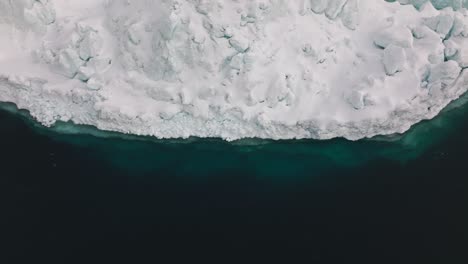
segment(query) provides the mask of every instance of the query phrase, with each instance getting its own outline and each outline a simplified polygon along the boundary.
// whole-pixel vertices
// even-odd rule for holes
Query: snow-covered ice
[[[468,1],[462,0],[293,0],[68,0],[0,0],[0,101],[14,103],[20,108],[29,110],[32,116],[47,127],[61,121],[92,125],[100,129],[161,138],[198,137],[221,137],[228,140],[250,137],[279,139],[298,138],[327,139],[341,136],[353,140],[385,134],[402,133],[421,120],[433,118],[448,104],[466,92],[468,87]]]

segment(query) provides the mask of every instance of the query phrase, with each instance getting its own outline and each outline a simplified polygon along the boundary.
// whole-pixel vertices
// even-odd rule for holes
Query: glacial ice
[[[416,0],[260,0],[242,1],[220,0],[69,0],[0,0],[0,102],[13,102],[20,108],[29,110],[32,116],[47,127],[61,121],[92,125],[100,129],[161,138],[220,137],[229,140],[250,137],[279,139],[300,138],[326,139],[342,136],[352,140],[386,134],[402,133],[421,120],[433,118],[448,104],[468,90],[468,0]]]
[[[387,75],[393,75],[400,71],[404,70],[404,68],[406,60],[406,53],[404,48],[396,45],[395,44],[391,44],[386,47],[384,51],[383,62]]]

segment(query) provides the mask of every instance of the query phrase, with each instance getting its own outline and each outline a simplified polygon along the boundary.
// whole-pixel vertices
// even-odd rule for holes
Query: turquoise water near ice
[[[141,137],[101,131],[89,126],[78,126],[67,123],[59,123],[50,129],[44,128],[31,120],[25,111],[20,112],[24,121],[37,132],[54,140],[64,142],[86,150],[89,155],[98,157],[123,170],[145,172],[149,172],[157,170],[166,170],[178,174],[186,174],[201,175],[226,172],[233,170],[257,175],[261,177],[280,177],[309,175],[311,171],[318,173],[325,171],[359,166],[373,160],[388,159],[403,163],[416,158],[423,154],[435,145],[440,144],[458,130],[464,124],[468,110],[468,96],[464,96],[452,104],[433,120],[424,121],[416,125],[409,131],[402,135],[385,136],[353,142],[343,139],[336,139],[323,141],[317,140],[284,140],[278,141],[254,139],[248,139],[231,142],[227,142],[217,139],[202,139],[198,138],[166,140],[160,140],[149,137]],[[15,107],[9,104],[3,104],[3,108],[15,113],[19,113]]]
[[[0,258],[1,263],[29,263],[44,259],[54,259],[59,263],[89,263],[90,259],[105,263],[115,260],[128,263],[153,263],[163,254],[169,254],[172,259],[185,259],[177,262],[191,263],[194,255],[222,255],[217,264],[246,251],[265,252],[257,263],[274,260],[279,252],[287,254],[286,263],[467,263],[468,229],[468,180],[466,176],[468,152],[468,95],[454,103],[436,118],[416,125],[406,134],[351,142],[343,139],[325,140],[274,141],[253,139],[230,142],[215,139],[159,140],[98,131],[94,128],[61,123],[50,129],[38,125],[23,111],[18,112],[13,105],[3,104],[0,113],[0,179],[1,209],[0,226],[4,227],[0,240],[5,246]],[[25,257],[31,261],[17,261]],[[246,263],[244,258],[236,263]]]

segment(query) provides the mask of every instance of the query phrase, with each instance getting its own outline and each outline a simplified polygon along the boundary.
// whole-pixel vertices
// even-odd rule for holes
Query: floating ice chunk
[[[458,47],[456,43],[453,40],[449,39],[447,40],[445,40],[444,43],[445,48],[444,51],[444,55],[446,59],[452,59],[456,54],[457,56],[458,51]]]
[[[95,70],[91,67],[87,67],[81,66],[83,67],[80,67],[76,75],[76,78],[82,81],[87,81],[95,74]]]
[[[431,0],[432,5],[437,9],[443,9],[448,7],[452,7],[455,10],[457,10],[461,8],[462,6],[462,1],[465,1],[465,5],[467,4],[466,0]]]
[[[249,47],[249,40],[244,37],[240,36],[238,36],[231,38],[229,41],[230,45],[237,51],[241,53],[242,53],[246,52]]]
[[[137,27],[137,25],[132,25],[128,30],[128,37],[129,41],[135,45],[139,45],[141,43],[141,39],[142,39],[139,33],[139,31]]]
[[[103,86],[102,82],[96,78],[92,78],[88,80],[86,85],[88,89],[93,90],[100,90]]]
[[[438,16],[429,18],[425,21],[426,25],[433,30],[441,35],[442,38],[445,38],[450,32],[454,25],[454,17],[450,15],[446,14],[443,14]]]
[[[437,9],[443,9],[448,7],[452,7],[454,10],[458,10],[462,8],[463,5],[468,6],[468,1],[464,0],[398,0],[399,3],[404,4],[410,4],[414,6],[418,9],[421,9],[426,3],[430,3]],[[386,0],[389,1],[391,0]]]
[[[424,6],[423,5],[429,1],[430,0],[399,0],[397,1],[401,3],[402,4],[410,4],[414,6],[418,9],[419,9]]]
[[[385,29],[381,32],[377,32],[374,38],[374,43],[381,48],[385,48],[391,44],[405,48],[411,48],[413,45],[413,36],[411,32],[407,27],[401,26],[392,26],[392,27]]]
[[[460,37],[462,36],[458,36],[456,37],[452,37],[448,39],[443,42],[445,47],[444,51],[445,59],[448,60],[453,60],[457,62],[458,62],[459,66],[463,68],[468,68],[468,38]]]
[[[458,47],[457,52],[454,57],[454,60],[458,62],[461,68],[468,68],[468,39],[464,38],[463,39],[459,39],[459,41],[460,43]]]
[[[391,44],[385,48],[383,57],[383,61],[385,69],[387,75],[393,75],[403,70],[406,62],[406,54],[405,50],[401,47]]]
[[[337,18],[339,14],[343,11],[343,7],[344,7],[347,1],[348,0],[329,0],[327,9],[325,11],[326,16],[331,19],[333,20]]]
[[[69,78],[74,78],[78,71],[81,66],[84,65],[84,61],[80,59],[79,55],[78,54],[74,49],[68,48],[63,50],[59,53],[59,57],[58,61],[60,68],[60,72],[64,75]]]
[[[461,69],[457,62],[453,61],[448,61],[432,66],[430,70],[430,74],[428,80],[430,84],[441,83],[443,88],[444,87],[451,85],[458,77],[460,75]]]
[[[462,15],[458,14],[456,14],[454,19],[454,23],[451,31],[450,34],[451,37],[468,37],[468,25],[467,27],[468,18]],[[468,1],[466,1],[467,5],[467,9],[468,7]]]
[[[449,62],[444,62],[437,65],[432,66],[428,80],[428,83],[427,87],[431,96],[439,99],[444,97],[444,91],[446,92],[449,88],[453,87],[461,72],[461,69],[458,64],[454,61],[447,61]]]
[[[39,20],[44,24],[47,25],[52,24],[55,20],[56,16],[55,11],[50,5],[48,1],[37,1],[35,2],[32,10],[36,15]]]
[[[91,68],[97,73],[102,73],[109,69],[111,65],[112,61],[110,59],[100,58],[91,58],[86,64],[86,66]]]
[[[22,13],[24,17],[28,22],[33,24],[38,22],[44,25],[48,25],[53,23],[56,18],[55,10],[52,8],[51,4],[46,1],[36,1],[26,1],[25,3],[20,3],[23,1],[17,1],[19,5],[24,4],[25,7]],[[1,3],[0,6],[1,9]]]
[[[310,0],[311,3],[311,7],[312,11],[318,14],[324,13],[326,9],[327,9],[329,0]]]
[[[441,63],[445,61],[445,53],[444,55],[445,50],[443,49],[436,49],[435,51],[430,54],[429,53],[428,60],[431,64],[437,64]]]
[[[348,102],[354,109],[359,110],[363,109],[365,106],[365,102],[364,97],[365,99],[365,93],[362,91],[354,90],[348,95],[347,100]]]
[[[359,23],[359,0],[348,0],[344,7],[343,6],[343,10],[341,14],[341,19],[344,25],[350,29],[354,30],[355,29],[356,29]]]
[[[84,60],[88,60],[91,58],[96,57],[99,55],[102,48],[102,41],[98,34],[94,31],[91,30],[86,33],[85,34],[83,38],[79,44],[79,52],[80,58]]]
[[[243,63],[244,65],[243,58],[241,55],[235,55],[237,56],[234,56],[231,60],[230,64],[231,68],[238,70],[241,70],[242,68]]]

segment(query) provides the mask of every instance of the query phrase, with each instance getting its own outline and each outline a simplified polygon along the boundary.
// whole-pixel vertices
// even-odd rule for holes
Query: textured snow
[[[247,1],[211,0],[0,0],[0,101],[11,102],[28,111],[42,124],[49,126],[60,120],[95,126],[100,129],[162,138],[197,137],[221,137],[228,140],[250,137],[281,139],[292,138],[309,138],[326,139],[341,136],[352,140],[384,134],[402,133],[421,120],[433,118],[448,104],[468,90],[468,20],[467,13],[468,1],[414,0],[387,1],[383,0],[251,0]]]
[[[385,69],[387,75],[392,75],[396,74],[396,73],[404,70],[405,63],[407,59],[406,56],[405,49],[399,46],[392,44],[391,44],[385,48],[384,52],[383,61]]]

